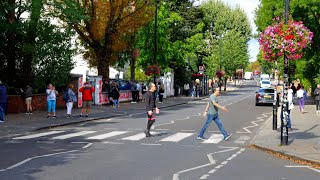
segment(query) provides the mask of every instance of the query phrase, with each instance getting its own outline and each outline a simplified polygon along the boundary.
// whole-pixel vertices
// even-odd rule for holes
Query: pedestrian
[[[155,121],[154,110],[156,114],[159,114],[160,111],[159,110],[156,106],[156,100],[155,96],[156,86],[153,82],[149,83],[148,91],[145,95],[146,101],[146,110],[148,119],[147,122],[147,130],[144,131],[146,137],[151,137],[150,130],[151,127]]]
[[[294,84],[295,83],[292,83],[291,88],[293,92],[293,97],[297,96],[296,95],[297,89]]]
[[[208,128],[212,121],[216,121],[215,122],[223,136],[224,136],[224,140],[228,140],[232,135],[227,133],[222,124],[218,114],[218,110],[219,108],[225,111],[228,111],[228,109],[218,104],[218,100],[217,98],[220,94],[219,88],[215,88],[213,91],[213,94],[211,94],[209,99],[210,99],[203,114],[204,117],[207,116],[207,118],[206,122],[200,132],[197,138],[201,140],[204,140],[204,134],[207,128]]]
[[[290,114],[291,110],[294,108],[293,99],[293,91],[290,86],[288,89],[287,101],[288,99],[288,112],[287,110],[288,114],[288,119],[287,126],[289,131],[292,131],[291,123],[291,119]]]
[[[296,89],[297,91],[301,88],[301,84],[299,82],[298,85]]]
[[[32,102],[33,90],[31,86],[29,85],[27,85],[25,91],[23,91],[23,93],[25,97],[26,108],[27,110],[25,114],[27,115],[31,115],[32,113]]]
[[[136,89],[135,94],[137,102],[141,101],[140,100],[140,96],[141,86],[139,82],[137,83],[136,84]]]
[[[189,83],[185,83],[184,86],[184,92],[187,98],[189,91],[190,88]]]
[[[79,91],[80,92],[82,93],[82,107],[80,115],[81,119],[83,116],[84,111],[86,113],[86,117],[88,117],[90,110],[92,99],[93,101],[92,94],[95,90],[88,82],[85,82],[83,87],[80,88]]]
[[[71,84],[68,84],[67,90],[66,90],[68,95],[68,99],[66,103],[67,109],[67,118],[73,118],[72,113],[73,106],[76,101],[77,103],[77,98],[75,92],[73,90],[74,87],[73,84],[69,83]]]
[[[6,86],[0,81],[0,123],[3,123],[4,121],[4,117],[7,105],[7,101],[8,97],[7,90]]]
[[[137,86],[135,82],[136,81],[132,81],[131,83],[131,87],[132,101],[131,103],[136,103],[136,92]]]
[[[163,85],[161,85],[159,89],[159,103],[163,103],[163,98],[165,90]]]
[[[56,87],[51,84],[49,84],[46,91],[47,97],[48,113],[47,118],[51,118],[51,114],[52,114],[52,118],[56,118],[56,97],[58,93],[55,89],[55,88]]]
[[[110,85],[109,81],[105,81],[105,89],[107,93],[108,97],[109,104],[112,106],[113,106],[113,102],[112,97],[113,97],[111,84]]]
[[[148,90],[147,91],[147,87],[143,82],[141,87],[142,99],[143,97],[142,101],[145,103],[146,102],[145,99],[145,94]]]
[[[193,81],[191,84],[191,96],[194,97],[195,95],[194,96],[195,92],[195,86]]]
[[[317,84],[317,87],[314,91],[315,98],[316,104],[316,113],[320,113],[320,84]]]
[[[297,97],[298,99],[300,112],[303,114],[304,113],[304,109],[305,101],[307,100],[307,96],[306,92],[304,88],[304,86],[300,86],[302,87],[297,91]]]
[[[197,83],[195,87],[196,95],[196,97],[200,97],[200,83]]]
[[[119,98],[120,96],[120,92],[118,87],[116,83],[114,81],[112,85],[113,102],[114,103],[113,107],[115,108],[119,108],[120,106],[120,102]]]

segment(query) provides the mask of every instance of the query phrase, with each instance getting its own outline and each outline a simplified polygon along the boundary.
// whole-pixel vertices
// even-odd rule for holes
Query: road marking
[[[195,130],[180,130],[183,132],[195,132]]]
[[[12,138],[16,140],[23,139],[30,139],[40,137],[51,135],[61,133],[65,131],[51,131],[49,132],[40,133],[36,134],[23,136],[15,138]]]
[[[223,153],[226,152],[235,150],[239,148],[240,147],[229,147],[219,146],[219,148],[223,148],[227,150],[223,150],[212,153],[213,154]]]
[[[293,168],[306,168],[314,171],[320,173],[320,170],[309,166],[305,166],[293,165],[287,165],[284,167]]]
[[[89,137],[86,139],[96,140],[100,140],[112,137],[123,134],[130,132],[131,131],[114,131],[109,133],[108,133],[95,136]]]
[[[94,133],[97,131],[80,131],[82,132],[78,132],[64,135],[54,137],[51,139],[57,139],[61,140],[75,137],[84,135]]]
[[[234,142],[234,143],[243,144],[248,140],[252,139],[251,138],[250,136],[241,136],[235,141]]]
[[[123,140],[138,141],[143,139],[147,137],[146,136],[145,133],[141,133],[131,136],[123,138],[121,139]],[[156,135],[162,133],[160,132],[151,132],[151,135]]]
[[[141,145],[154,146],[161,146],[163,144],[157,144],[145,143],[141,143]]]
[[[222,139],[223,141],[223,135],[219,134],[212,134],[208,139],[203,141],[202,143],[208,144],[209,143],[216,144],[220,142]]]
[[[120,145],[125,143],[117,142],[108,142],[106,141],[101,143],[106,144],[115,144]]]
[[[174,124],[175,123],[172,119],[169,123],[158,124],[151,127],[151,129],[155,129],[155,127],[166,125]]]
[[[180,132],[175,134],[160,140],[160,141],[173,142],[177,142],[188,137],[193,135],[195,133],[182,133]]]
[[[253,132],[248,129],[251,128],[257,127],[260,125],[256,123],[259,122],[261,122],[265,120],[264,118],[269,116],[266,115],[271,113],[263,113],[262,116],[264,117],[257,117],[257,120],[255,121],[251,121],[251,125],[252,124],[254,125],[248,126],[243,128],[243,130],[246,130],[244,131],[239,131],[236,133],[245,133],[250,134]]]
[[[204,175],[199,179],[205,179],[210,175],[206,174]]]

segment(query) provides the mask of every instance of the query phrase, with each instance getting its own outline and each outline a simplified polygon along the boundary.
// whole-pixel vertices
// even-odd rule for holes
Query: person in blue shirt
[[[8,97],[7,90],[6,86],[0,81],[0,123],[3,123],[4,121],[4,113],[6,108],[7,102]]]

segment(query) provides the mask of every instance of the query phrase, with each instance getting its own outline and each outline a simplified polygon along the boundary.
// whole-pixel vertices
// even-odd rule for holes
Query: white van
[[[260,77],[260,84],[261,82],[262,81],[270,81],[270,76],[267,74],[261,74]]]
[[[249,80],[253,79],[253,77],[252,72],[245,72],[244,78],[245,80]]]

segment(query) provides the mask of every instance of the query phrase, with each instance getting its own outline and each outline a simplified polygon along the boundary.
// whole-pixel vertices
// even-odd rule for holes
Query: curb
[[[33,132],[48,129],[59,127],[70,125],[79,124],[81,123],[93,121],[103,119],[109,118],[120,117],[128,115],[129,114],[123,114],[121,115],[114,115],[99,117],[94,118],[90,118],[78,121],[69,122],[58,124],[51,125],[38,128],[37,128],[31,131]],[[158,109],[164,109],[181,105],[188,104],[189,101],[186,102],[172,105],[165,106]],[[199,101],[204,99],[206,98],[200,98],[202,99],[192,100],[193,101]]]
[[[292,155],[286,154],[282,152],[267,148],[263,147],[253,144],[249,146],[249,148],[256,149],[260,150],[261,151],[265,152],[279,158],[287,160],[294,162],[298,164],[311,166],[311,167],[315,168],[320,169],[320,162],[304,159],[300,157]]]

